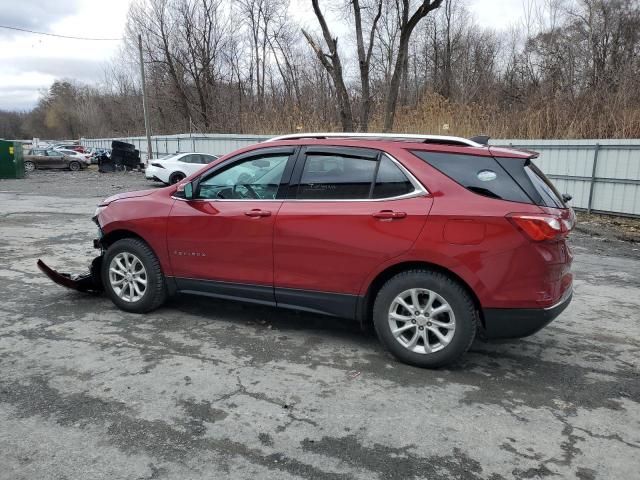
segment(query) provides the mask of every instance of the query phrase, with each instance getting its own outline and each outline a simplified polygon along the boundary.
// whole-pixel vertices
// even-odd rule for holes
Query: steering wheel
[[[247,184],[243,184],[241,185],[234,185],[233,188],[233,194],[234,198],[247,198],[247,197],[238,191],[238,187],[245,187],[247,191],[249,194],[249,198],[256,199],[260,199],[260,198],[253,187],[251,185]]]

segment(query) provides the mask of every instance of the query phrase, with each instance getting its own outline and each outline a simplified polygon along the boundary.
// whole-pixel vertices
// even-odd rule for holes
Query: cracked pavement
[[[308,314],[187,296],[177,297],[155,313],[139,316],[120,311],[104,296],[82,295],[54,285],[36,269],[37,257],[64,271],[82,272],[96,253],[90,245],[96,230],[90,219],[99,199],[120,190],[150,187],[140,174],[102,176],[90,172],[36,172],[24,181],[0,181],[0,479],[144,479],[257,478],[372,479],[455,478],[468,479],[537,478],[640,478],[640,258],[628,244],[625,251],[601,244],[595,249],[585,235],[574,240],[575,300],[548,328],[526,339],[487,343],[476,341],[464,359],[452,368],[430,371],[403,365],[384,353],[374,336],[347,322]]]

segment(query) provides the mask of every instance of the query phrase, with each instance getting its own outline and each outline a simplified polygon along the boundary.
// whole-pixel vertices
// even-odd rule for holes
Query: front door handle
[[[245,212],[245,215],[251,217],[266,217],[271,216],[271,211],[264,210],[258,209],[253,209]]]
[[[376,218],[384,220],[399,219],[404,218],[406,217],[406,213],[404,212],[388,210],[382,210],[378,212],[373,214],[372,216]]]

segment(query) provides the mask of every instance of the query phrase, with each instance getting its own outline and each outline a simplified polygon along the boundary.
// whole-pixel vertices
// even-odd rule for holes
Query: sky
[[[57,78],[73,79],[83,83],[95,84],[104,81],[106,65],[116,57],[121,46],[120,41],[83,41],[58,38],[0,29],[0,110],[29,110],[35,106],[40,95]],[[9,26],[70,36],[112,38],[119,38],[123,35],[127,13],[132,0],[0,0],[0,25]],[[465,0],[476,22],[499,30],[508,28],[521,18],[523,0]],[[309,0],[291,0],[290,14],[308,27],[315,27]]]

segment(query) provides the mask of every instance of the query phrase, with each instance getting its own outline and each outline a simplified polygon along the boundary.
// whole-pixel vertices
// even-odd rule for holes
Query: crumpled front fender
[[[86,293],[101,293],[104,289],[101,278],[101,268],[103,256],[101,255],[93,259],[88,272],[81,274],[60,273],[46,265],[42,260],[38,260],[37,265],[40,270],[55,283],[64,287]]]

